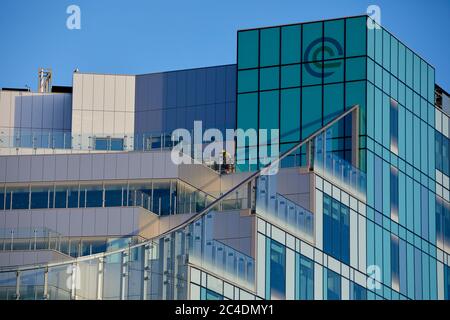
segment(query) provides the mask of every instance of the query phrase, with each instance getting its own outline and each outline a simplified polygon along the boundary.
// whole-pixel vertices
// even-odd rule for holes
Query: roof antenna
[[[38,73],[38,92],[41,93],[47,93],[51,91],[52,79],[52,70],[49,68],[45,69],[43,68],[39,68]]]

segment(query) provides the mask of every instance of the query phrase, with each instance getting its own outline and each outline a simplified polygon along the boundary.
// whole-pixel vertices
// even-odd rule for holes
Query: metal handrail
[[[183,222],[152,238],[144,242],[114,251],[100,253],[83,257],[77,258],[71,261],[67,262],[50,263],[25,267],[13,268],[0,268],[0,273],[4,272],[21,271],[29,270],[52,267],[71,264],[75,262],[80,262],[120,253],[130,250],[137,247],[150,245],[157,239],[164,237],[177,230],[186,227],[186,226],[209,213],[214,207],[227,197],[243,186],[269,171],[273,166],[279,163],[293,152],[314,139],[318,135],[327,130],[340,120],[358,109],[359,105],[357,104],[345,111],[321,128],[313,132],[305,139],[289,149],[275,160],[252,174],[224,193],[212,202],[204,209]]]

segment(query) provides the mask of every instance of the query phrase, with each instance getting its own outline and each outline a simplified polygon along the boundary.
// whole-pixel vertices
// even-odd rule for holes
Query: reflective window
[[[350,239],[349,216],[349,208],[336,200],[325,194],[323,195],[323,236],[324,252],[337,259],[349,265],[350,255]]]
[[[367,290],[363,287],[353,282],[350,282],[350,299],[353,300],[367,300]]]
[[[279,243],[271,239],[270,244],[270,295],[271,299],[285,299],[285,287],[286,283],[285,266],[285,258],[286,260],[285,251],[285,247]]]
[[[37,209],[48,208],[49,206],[49,188],[47,187],[43,187],[41,188],[32,188],[31,191],[31,209]]]
[[[252,70],[247,70],[239,71],[238,74],[238,93],[244,92],[257,91],[258,89],[258,70],[256,69],[250,69]]]
[[[399,222],[399,218],[398,214],[399,210],[399,186],[398,169],[391,165],[390,170],[390,205],[391,219],[396,222],[398,223]]]
[[[281,52],[281,63],[286,64],[297,63],[301,61],[301,25],[295,25],[291,26],[281,27],[281,41],[282,45]]]
[[[341,279],[340,275],[328,269],[323,268],[325,271],[327,276],[326,277],[326,288],[327,300],[340,300],[341,298]]]
[[[242,31],[238,32],[238,69],[253,68],[258,67],[258,58],[259,36],[259,30],[251,30],[249,31]]]
[[[359,17],[355,18],[350,18],[346,19],[346,53],[347,57],[358,56],[366,54],[366,29],[367,31],[366,25],[367,21],[366,17]]]
[[[297,278],[296,287],[296,300],[314,300],[314,262],[300,254],[296,254],[297,275],[296,280]]]
[[[260,90],[268,90],[275,89],[279,87],[279,69],[278,67],[274,67],[272,68],[261,68],[260,71]]]
[[[344,111],[344,83],[338,84],[324,85],[324,101],[323,120],[324,124],[326,124],[334,119]]]
[[[322,22],[318,22],[316,23],[309,23],[303,25],[303,38],[302,44],[303,60],[304,62],[311,61],[315,61],[322,60],[323,54],[322,37],[323,39],[322,28]]]
[[[302,109],[301,113],[302,121],[302,133],[301,138],[304,139],[320,128],[322,124],[322,86],[303,87],[302,94]]]
[[[325,60],[329,59],[333,59],[340,58],[344,57],[344,27],[345,19],[338,19],[340,20],[324,21],[324,36],[325,36],[324,40],[323,55]]]
[[[301,73],[299,64],[295,64],[297,65],[293,65],[285,66],[281,67],[281,87],[284,88],[292,87],[296,87],[300,86],[300,73]]]
[[[296,89],[287,89],[281,91],[281,109],[280,134],[280,142],[294,142],[300,140],[300,88]]]
[[[267,66],[271,66],[279,64],[280,42],[280,28],[269,28],[265,29],[261,29],[260,32],[260,66],[262,67]]]

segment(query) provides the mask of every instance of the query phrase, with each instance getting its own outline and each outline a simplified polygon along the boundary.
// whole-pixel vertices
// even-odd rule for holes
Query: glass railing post
[[[126,300],[127,296],[127,292],[128,274],[128,266],[129,252],[125,251],[122,252],[121,263],[121,286],[120,290],[121,294],[121,300]]]
[[[49,299],[48,288],[48,267],[46,267],[44,273],[44,285],[43,300],[47,300]]]
[[[150,256],[150,246],[148,243],[144,248],[144,260],[143,279],[143,300],[147,300],[148,291],[149,287],[149,283],[150,277],[149,278],[150,270],[149,262]]]
[[[15,298],[16,300],[20,300],[20,287],[21,277],[21,273],[22,272],[18,271],[16,273],[16,283],[15,294]]]
[[[104,262],[105,258],[100,256],[98,264],[97,283],[97,300],[102,300],[103,296],[103,292],[104,274]]]

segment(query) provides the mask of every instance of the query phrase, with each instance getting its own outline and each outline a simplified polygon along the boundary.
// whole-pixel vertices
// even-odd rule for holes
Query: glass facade
[[[326,124],[346,109],[358,104],[360,108],[360,130],[361,142],[366,134],[365,125],[366,79],[366,17],[351,18],[251,30],[238,31],[238,80],[237,127],[245,129],[251,122],[254,129],[278,128],[280,132],[279,142],[281,151],[295,143],[301,141]],[[351,123],[339,123],[340,130],[334,130],[335,150],[345,159],[351,161],[351,143],[350,139]],[[237,158],[243,162],[250,159],[242,152],[242,158]],[[304,164],[306,155],[302,153],[299,161]],[[264,119],[271,119],[269,124]],[[242,166],[247,171],[249,166]],[[361,143],[361,149],[366,147]],[[252,95],[255,99],[250,101]],[[260,145],[266,142],[260,141]]]
[[[2,187],[1,193],[0,210],[33,209],[72,208],[121,207],[142,207],[159,215],[199,212],[212,202],[214,197],[179,180],[164,179],[139,182],[135,181],[121,184],[117,183],[91,182],[87,184],[66,185],[56,184],[40,186],[28,185],[21,187]],[[227,202],[228,207],[239,207],[241,199],[234,202]]]
[[[17,273],[0,269],[0,298],[135,299],[206,299],[367,300],[450,299],[450,198],[449,116],[435,106],[435,69],[386,30],[365,16],[238,31],[237,36],[237,65],[142,76],[137,80],[136,124],[141,140],[133,142],[146,150],[172,146],[161,132],[178,127],[192,128],[193,119],[205,120],[206,127],[250,129],[280,129],[279,139],[268,144],[279,144],[282,158],[280,170],[274,175],[259,171],[266,165],[260,160],[247,164],[263,155],[264,136],[244,146],[237,140],[236,161],[244,161],[228,176],[222,176],[219,199],[178,180],[133,181],[122,183],[80,181],[76,184],[10,184],[0,188],[0,209],[7,211],[33,209],[140,206],[160,215],[179,213],[201,213],[169,232],[135,245],[114,244],[119,250],[90,258],[73,260],[69,265],[82,269],[81,288],[61,286],[67,279],[66,264]],[[112,246],[106,239],[75,239],[61,245],[78,256],[91,254]],[[122,150],[127,142],[99,136],[94,142],[96,150]],[[2,242],[4,250],[20,250],[33,243],[16,240],[6,232]],[[155,135],[144,136],[153,127],[152,120],[160,125]],[[239,224],[230,219],[233,215],[239,216]],[[247,171],[256,174],[247,180]],[[376,27],[367,29],[367,21]]]

